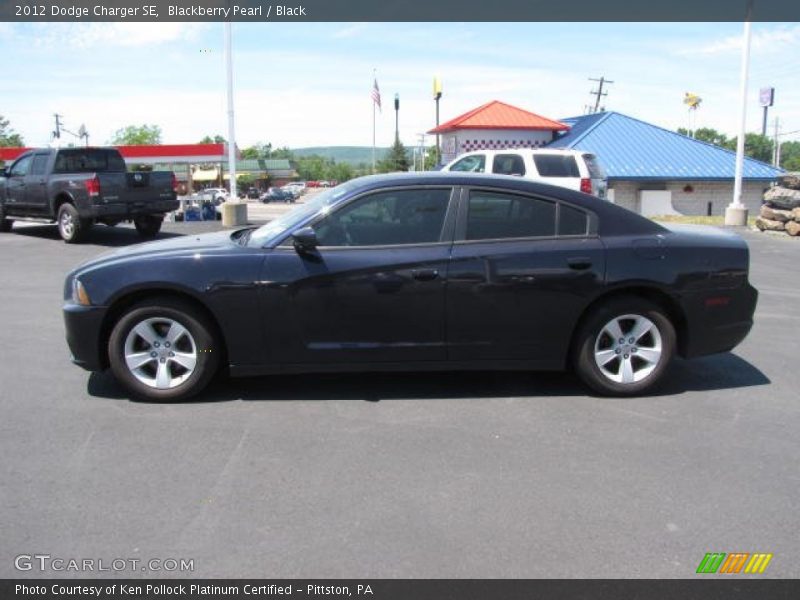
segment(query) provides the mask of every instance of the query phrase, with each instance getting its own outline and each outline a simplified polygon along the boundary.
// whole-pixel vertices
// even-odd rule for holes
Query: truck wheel
[[[598,307],[591,313],[578,334],[574,363],[577,374],[591,388],[602,395],[625,396],[638,395],[649,389],[662,378],[673,356],[676,343],[676,333],[673,325],[660,307],[646,300],[634,296],[614,299]]]
[[[5,210],[3,206],[0,206],[0,232],[5,233],[11,231],[13,220],[6,218],[5,214]]]
[[[67,243],[76,243],[83,240],[90,225],[86,220],[80,218],[78,211],[72,204],[64,203],[58,208],[57,219],[58,229],[60,237]]]
[[[137,231],[140,236],[147,239],[154,238],[160,231],[163,221],[163,217],[161,217],[150,215],[139,217],[134,220],[134,224]]]
[[[114,376],[135,395],[153,401],[173,401],[187,398],[196,394],[206,387],[216,372],[219,365],[221,349],[215,344],[211,326],[203,315],[192,306],[181,301],[169,298],[155,298],[135,305],[123,314],[111,332],[108,348],[109,361]]]

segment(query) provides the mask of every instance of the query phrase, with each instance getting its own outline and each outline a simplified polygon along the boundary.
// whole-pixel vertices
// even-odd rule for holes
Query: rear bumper
[[[680,352],[685,358],[689,358],[730,351],[743,341],[751,329],[758,296],[757,290],[748,283],[744,287],[734,290],[721,290],[717,292],[699,294],[690,301],[687,310],[688,331]],[[728,298],[723,304],[721,298]]]
[[[82,215],[88,218],[102,219],[104,218],[121,220],[134,218],[138,216],[161,214],[177,210],[180,204],[178,200],[168,199],[137,203],[120,203],[94,204],[81,211]]]
[[[63,311],[66,333],[66,340],[71,353],[71,358],[73,363],[89,371],[100,371],[106,369],[106,360],[100,346],[102,327],[107,308],[95,306],[83,306],[67,302],[63,307]]]

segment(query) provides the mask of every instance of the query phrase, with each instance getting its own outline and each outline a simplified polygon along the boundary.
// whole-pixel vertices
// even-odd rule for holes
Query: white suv
[[[588,193],[604,200],[607,196],[607,179],[605,173],[596,156],[590,153],[573,150],[549,149],[505,149],[475,151],[462,154],[453,161],[443,167],[442,171],[492,173],[519,176],[566,188]]]

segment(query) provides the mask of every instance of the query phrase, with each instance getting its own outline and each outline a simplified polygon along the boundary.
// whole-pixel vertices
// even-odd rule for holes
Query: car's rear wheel
[[[219,363],[220,349],[214,345],[213,329],[204,315],[188,304],[177,300],[166,298],[135,305],[123,314],[114,327],[109,340],[108,355],[112,370],[117,379],[135,395],[149,400],[168,401],[188,398],[202,391],[214,376]]]
[[[154,238],[160,231],[163,221],[163,217],[159,217],[151,215],[139,217],[134,220],[134,225],[138,234],[142,237],[147,239]]]
[[[13,220],[6,217],[4,206],[0,205],[0,232],[4,233],[12,231]]]
[[[91,225],[87,220],[80,218],[78,211],[71,203],[64,203],[59,207],[57,215],[57,224],[60,237],[67,243],[76,243],[80,242],[85,238],[87,231]]]
[[[574,365],[578,375],[587,385],[600,394],[623,396],[641,394],[659,382],[669,365],[674,353],[676,338],[674,326],[661,307],[649,301],[634,296],[614,299],[596,308],[588,317],[577,336]]]

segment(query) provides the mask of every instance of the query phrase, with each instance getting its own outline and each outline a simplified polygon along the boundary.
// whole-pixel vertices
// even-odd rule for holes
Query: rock
[[[766,219],[762,217],[758,217],[755,221],[755,225],[762,231],[781,231],[785,230],[785,226],[783,222]]]
[[[794,221],[790,221],[785,224],[785,229],[789,235],[795,236],[800,235],[800,223]]]
[[[769,189],[764,195],[764,199],[771,207],[786,210],[791,210],[800,206],[800,190],[794,190],[780,186],[776,186]]]
[[[784,222],[794,220],[793,211],[773,208],[765,204],[761,206],[760,216],[768,220]]]
[[[800,190],[800,176],[793,174],[789,174],[784,176],[779,179],[781,186],[787,188],[794,190]]]
[[[800,207],[796,208],[795,207],[792,211],[793,219],[796,221],[800,222]]]

